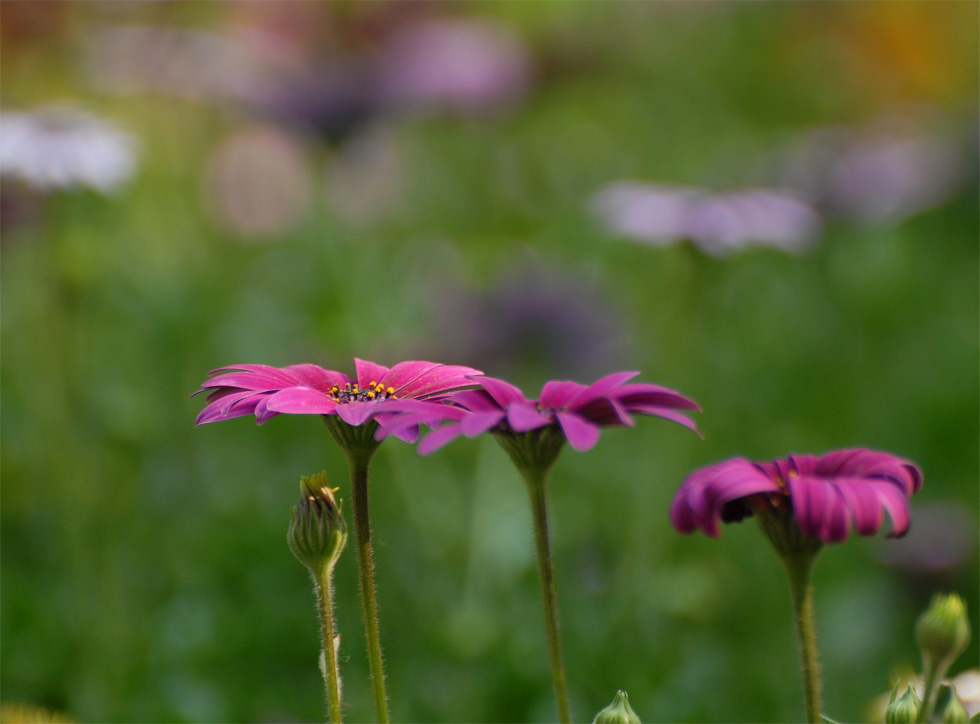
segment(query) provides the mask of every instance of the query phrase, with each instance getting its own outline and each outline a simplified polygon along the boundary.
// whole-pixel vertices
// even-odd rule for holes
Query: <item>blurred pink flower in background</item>
[[[40,191],[87,188],[103,193],[113,192],[132,176],[136,169],[136,143],[133,137],[119,126],[67,105],[51,105],[29,112],[0,112],[0,177],[15,178]]]
[[[809,205],[791,193],[769,189],[743,189],[721,192],[632,181],[622,181],[608,184],[593,196],[589,206],[599,222],[612,233],[655,246],[660,246],[689,241],[702,251],[713,256],[724,256],[753,245],[773,247],[788,252],[804,251],[815,243],[821,229],[820,218]]]
[[[471,19],[459,20],[427,20],[405,27],[389,38],[379,53],[379,92],[386,106],[398,108],[449,110],[466,114],[492,111],[509,106],[522,98],[530,85],[532,70],[531,55],[518,37],[505,26],[488,21]]]
[[[256,240],[279,236],[289,231],[302,221],[310,208],[312,196],[312,181],[307,151],[299,140],[274,126],[254,126],[236,132],[223,141],[211,158],[206,170],[202,192],[204,205],[217,225],[241,238]]]

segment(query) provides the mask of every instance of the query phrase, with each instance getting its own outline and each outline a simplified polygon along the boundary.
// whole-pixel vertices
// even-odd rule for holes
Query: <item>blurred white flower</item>
[[[814,243],[821,229],[819,217],[811,207],[792,194],[771,189],[742,189],[725,192],[715,192],[689,187],[676,187],[629,181],[608,184],[591,199],[591,209],[602,225],[612,232],[634,240],[657,246],[689,241],[706,253],[715,256],[723,256],[752,245],[770,246],[789,252],[803,251]]]
[[[431,20],[407,26],[387,40],[379,56],[379,91],[386,104],[396,107],[423,108],[437,108],[464,113],[481,113],[508,106],[523,97],[531,81],[531,60],[529,52],[519,38],[505,26],[486,21],[472,20]]]
[[[49,106],[30,112],[0,112],[0,176],[19,178],[38,190],[64,189],[86,187],[105,193],[111,192],[133,175],[136,165],[136,145],[132,136],[116,125],[99,119],[85,112],[66,106]]]

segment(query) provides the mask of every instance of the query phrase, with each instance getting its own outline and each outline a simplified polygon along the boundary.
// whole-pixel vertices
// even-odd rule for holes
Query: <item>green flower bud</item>
[[[967,724],[969,717],[968,713],[963,705],[958,698],[954,689],[950,684],[945,683],[938,688],[938,692],[935,711],[938,712],[940,721],[944,724]]]
[[[913,686],[909,685],[902,697],[897,697],[898,684],[896,684],[889,701],[885,714],[885,724],[911,724],[916,721],[922,702],[917,696]]]
[[[971,633],[965,603],[956,593],[946,595],[936,593],[929,607],[919,618],[916,625],[916,638],[924,659],[943,671],[964,651],[969,642]]]
[[[320,473],[309,477],[302,477],[300,485],[301,497],[299,505],[294,508],[287,535],[288,544],[296,558],[313,572],[334,565],[345,545],[347,538],[347,530],[340,506],[333,496],[334,491],[329,488],[326,473]]]
[[[595,718],[593,724],[641,724],[640,719],[629,705],[627,693],[621,690],[616,693],[616,694],[611,704],[598,713]]]

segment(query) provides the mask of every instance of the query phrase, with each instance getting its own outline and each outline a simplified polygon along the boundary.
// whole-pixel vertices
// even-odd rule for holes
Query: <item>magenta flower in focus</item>
[[[539,399],[528,399],[518,387],[497,378],[481,377],[472,379],[481,389],[456,392],[440,399],[441,405],[430,404],[416,416],[407,415],[388,430],[392,434],[407,424],[424,422],[433,426],[441,422],[448,422],[425,437],[418,447],[422,454],[430,453],[461,435],[472,438],[489,431],[510,435],[550,430],[559,432],[572,448],[581,452],[595,446],[603,426],[634,426],[631,414],[644,414],[669,419],[697,432],[695,422],[677,410],[701,411],[695,402],[672,390],[648,383],[626,383],[639,372],[618,372],[606,376],[589,385],[568,381],[550,381],[543,386]]]
[[[279,368],[257,364],[238,365],[217,369],[195,394],[208,391],[207,404],[197,418],[197,425],[254,414],[257,423],[261,424],[277,414],[312,414],[338,417],[348,425],[358,426],[373,419],[381,423],[388,417],[404,410],[406,402],[444,394],[471,385],[481,372],[470,367],[442,364],[426,361],[408,361],[399,363],[390,368],[355,358],[356,376],[353,380],[345,374],[310,364],[300,364]],[[417,435],[417,429],[399,428],[399,436],[410,441]]]
[[[684,481],[671,506],[670,515],[673,526],[684,534],[699,528],[712,538],[720,535],[718,520],[725,522],[738,521],[755,513],[791,512],[802,535],[828,543],[846,540],[852,525],[859,535],[873,535],[881,528],[886,510],[892,521],[891,537],[904,536],[910,525],[909,499],[922,485],[922,472],[913,462],[890,454],[861,448],[851,448],[820,455],[793,455],[771,462],[757,463],[741,458],[734,458],[695,471]]]

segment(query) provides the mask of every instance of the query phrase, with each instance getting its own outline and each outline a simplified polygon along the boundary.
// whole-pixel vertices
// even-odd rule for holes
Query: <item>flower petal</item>
[[[451,424],[442,427],[428,434],[418,445],[418,452],[422,455],[427,455],[442,447],[458,437],[462,432],[459,425]]]
[[[507,409],[507,421],[511,428],[516,432],[523,432],[542,427],[551,423],[551,418],[541,413],[530,403],[516,403],[510,405]]]
[[[371,382],[380,383],[389,372],[389,368],[372,362],[355,358],[356,379],[358,384],[361,389],[366,390]]]
[[[316,365],[305,363],[282,368],[295,377],[298,386],[307,387],[327,393],[335,385],[342,388],[350,381],[349,377],[342,373],[325,369]]]
[[[598,441],[600,434],[599,427],[573,413],[565,411],[561,411],[556,414],[557,419],[570,446],[577,451],[585,451],[591,449]]]
[[[479,370],[468,367],[452,365],[440,365],[435,368],[424,373],[401,388],[400,392],[396,390],[396,395],[404,397],[423,397],[473,385],[473,382],[468,378],[481,374]]]
[[[505,416],[504,411],[500,410],[487,411],[489,412],[472,413],[463,417],[460,426],[461,431],[466,437],[473,438],[478,436],[489,430],[499,423]]]
[[[336,414],[346,423],[353,426],[359,426],[367,420],[371,418],[376,409],[376,403],[354,402],[338,404],[336,407]]]
[[[683,414],[671,409],[652,405],[640,405],[631,407],[631,412],[659,417],[666,419],[681,425],[693,431],[701,436],[696,424],[692,419]]]
[[[543,408],[556,410],[565,408],[581,393],[587,390],[588,388],[578,383],[571,381],[549,381],[543,386],[540,397],[540,403]]]
[[[322,415],[334,413],[338,405],[323,392],[305,387],[293,387],[273,393],[268,397],[265,406],[270,412],[296,414],[318,414]]]
[[[678,531],[687,534],[700,527],[709,537],[718,537],[720,533],[718,520],[722,506],[726,503],[760,493],[781,493],[780,488],[770,475],[760,467],[743,458],[733,458],[697,470],[687,477],[678,491],[671,506],[670,514],[671,522]]]
[[[866,536],[875,534],[882,525],[884,516],[882,504],[873,484],[863,478],[835,478],[834,482],[840,494],[846,503],[858,534]],[[882,484],[892,484],[882,480]]]
[[[790,476],[786,481],[792,502],[795,518],[803,534],[812,537],[819,537],[832,510],[833,504],[833,488],[822,478]]]
[[[489,377],[482,377],[472,380],[483,388],[502,409],[506,409],[511,404],[519,402],[528,402],[521,390],[515,386],[500,379]]]
[[[386,387],[393,387],[395,396],[403,396],[403,388],[424,374],[443,365],[428,361],[404,361],[393,366],[379,383]]]

